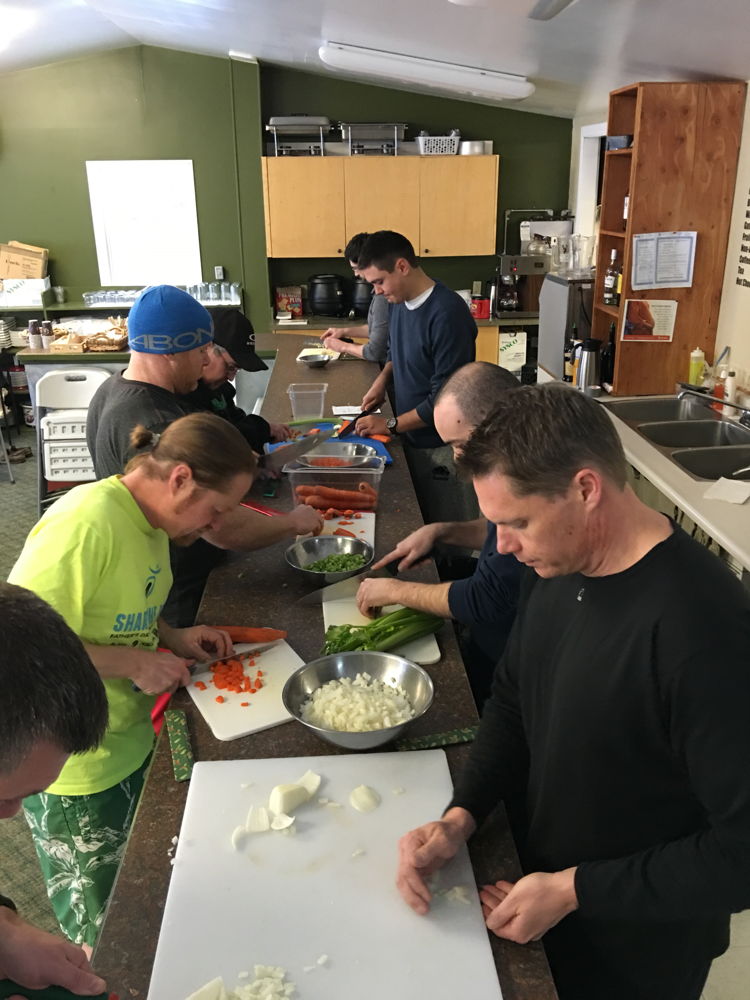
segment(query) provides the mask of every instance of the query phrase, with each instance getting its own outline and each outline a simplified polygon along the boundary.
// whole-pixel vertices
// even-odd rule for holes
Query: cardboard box
[[[51,282],[49,277],[31,279],[9,278],[0,278],[0,307],[28,306],[41,306],[43,302],[43,293],[51,288]]]
[[[499,343],[499,352],[498,365],[517,375],[526,361],[526,331],[522,330],[500,332]]]
[[[21,243],[17,241],[10,241],[6,244],[0,244],[0,278],[40,279],[47,275],[48,249]]]

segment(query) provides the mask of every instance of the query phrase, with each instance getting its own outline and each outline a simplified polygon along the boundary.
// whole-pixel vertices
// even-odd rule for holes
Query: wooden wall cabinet
[[[606,343],[613,321],[617,331],[614,390],[617,395],[672,393],[676,382],[687,380],[690,350],[699,345],[709,360],[713,357],[733,198],[746,90],[746,83],[640,83],[610,93],[608,135],[634,135],[632,148],[606,152],[594,299],[592,336]],[[696,231],[697,239],[693,283],[690,288],[660,288],[633,292],[631,285],[632,238],[636,233]],[[627,298],[669,299],[678,301],[673,341],[652,343],[621,340]],[[604,276],[613,248],[623,272],[620,304],[616,307],[603,305]],[[628,217],[622,218],[625,195],[629,198]]]
[[[342,257],[347,240],[358,232],[390,228],[407,236],[420,256],[494,255],[496,249],[499,156],[475,156],[393,157],[389,156],[262,158],[267,251],[269,257]]]
[[[418,253],[423,256],[493,255],[496,251],[497,209],[499,156],[430,156],[419,158],[420,174],[420,236]]]
[[[347,240],[345,213],[344,162],[342,157],[263,158],[266,219],[267,253],[269,257],[342,257]]]

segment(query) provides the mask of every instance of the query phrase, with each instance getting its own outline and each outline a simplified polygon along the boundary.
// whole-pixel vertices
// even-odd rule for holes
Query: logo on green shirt
[[[162,568],[158,566],[155,568],[149,567],[149,575],[146,580],[145,590],[144,592],[146,597],[149,597],[153,591],[156,584],[156,579]]]

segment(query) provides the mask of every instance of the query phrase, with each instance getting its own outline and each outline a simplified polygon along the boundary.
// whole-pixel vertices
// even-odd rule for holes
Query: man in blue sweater
[[[363,398],[362,409],[375,409],[385,401],[388,387],[393,381],[396,416],[388,419],[372,414],[357,421],[357,432],[365,436],[386,433],[403,435],[405,452],[425,522],[463,520],[477,516],[478,510],[472,487],[457,478],[451,448],[443,442],[434,426],[433,409],[438,392],[451,374],[475,358],[476,325],[464,301],[458,294],[426,275],[420,266],[411,243],[403,235],[390,231],[379,231],[371,235],[360,251],[358,262],[360,274],[373,285],[374,294],[385,296],[389,303],[389,349],[386,365]]]
[[[473,520],[427,524],[408,535],[372,568],[377,569],[399,557],[399,572],[421,562],[439,546],[448,545],[481,552],[470,577],[433,584],[372,576],[362,582],[357,593],[358,607],[363,614],[370,615],[373,609],[396,603],[457,621],[471,629],[466,641],[461,643],[466,670],[477,706],[481,710],[489,694],[494,668],[502,654],[515,618],[523,566],[513,555],[497,552],[497,531],[495,525],[481,517]],[[457,457],[472,432],[488,415],[503,393],[520,387],[517,379],[504,368],[485,362],[474,362],[462,367],[449,378],[438,395],[434,411],[435,427]]]

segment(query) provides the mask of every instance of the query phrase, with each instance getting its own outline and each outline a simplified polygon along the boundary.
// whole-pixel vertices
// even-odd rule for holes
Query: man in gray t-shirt
[[[366,326],[350,327],[330,327],[321,338],[326,348],[366,360],[383,364],[387,360],[389,306],[387,300],[380,296],[373,295],[369,307]],[[350,240],[345,249],[345,255],[356,278],[360,277],[358,266],[359,251],[368,238],[369,233],[359,233]],[[341,339],[344,337],[365,336],[365,332],[369,338],[366,344],[360,345]]]

